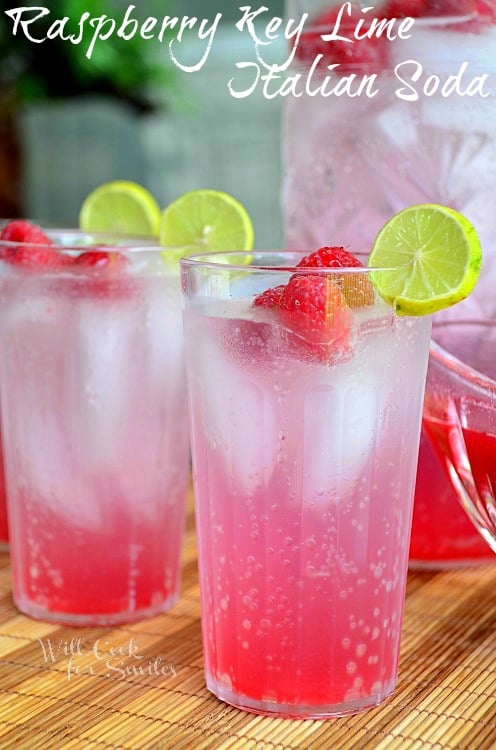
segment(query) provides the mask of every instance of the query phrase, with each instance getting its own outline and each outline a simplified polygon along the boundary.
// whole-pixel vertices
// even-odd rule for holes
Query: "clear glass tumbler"
[[[439,203],[453,207],[468,217],[476,227],[484,249],[483,269],[476,290],[467,301],[437,315],[435,320],[480,319],[496,317],[496,214],[492,208],[496,186],[496,89],[491,83],[496,75],[496,4],[492,1],[447,3],[440,0],[388,0],[346,3],[327,0],[286,0],[286,17],[300,19],[304,12],[309,13],[290,74],[301,74],[301,88],[310,81],[300,97],[285,96],[283,126],[283,208],[287,248],[335,244],[349,246],[353,251],[369,248],[378,230],[392,214],[408,206],[421,203]],[[412,534],[411,559],[415,565],[442,567],[488,560],[488,550],[468,522],[424,431],[422,435]],[[377,20],[397,18],[389,34],[364,36]],[[412,12],[416,17],[404,39],[399,36],[399,24]],[[320,35],[333,33],[348,41],[323,41]],[[317,93],[327,75],[329,96]],[[319,62],[309,77],[313,62],[320,56]],[[376,76],[370,85],[366,78]],[[486,76],[485,84],[477,79]]]
[[[191,257],[181,261],[185,303],[185,339],[197,521],[204,654],[207,686],[218,698],[244,710],[284,717],[323,718],[357,712],[378,704],[393,692],[396,682],[422,404],[431,325],[428,318],[400,318],[374,294],[368,269],[305,269],[305,275],[315,277],[331,327],[324,332],[304,328],[298,313],[281,315],[270,309],[270,297],[292,278],[301,254],[285,252],[255,252],[240,263],[240,253]],[[253,306],[254,296],[270,288],[264,307]],[[343,295],[351,307],[341,305]]]
[[[176,601],[179,592],[181,544],[189,458],[179,273],[178,263],[167,263],[162,254],[165,248],[108,246],[109,238],[53,232],[51,236],[58,248],[0,242],[0,363],[1,409],[9,519],[14,601],[24,614],[50,621],[75,625],[106,625],[135,620],[165,611]]]

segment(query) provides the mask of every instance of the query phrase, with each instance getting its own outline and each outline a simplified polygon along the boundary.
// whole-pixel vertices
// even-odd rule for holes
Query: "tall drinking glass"
[[[291,73],[302,75],[302,95],[284,98],[283,147],[283,209],[288,248],[327,246],[332,236],[333,244],[368,249],[381,226],[396,212],[415,203],[441,203],[462,212],[476,227],[484,249],[483,270],[476,290],[470,299],[436,316],[437,320],[496,317],[494,286],[496,279],[496,214],[492,208],[496,186],[496,88],[491,84],[496,74],[496,7],[493,2],[458,2],[390,0],[345,3],[328,0],[286,0],[286,15],[298,20],[305,11],[308,15]],[[441,465],[424,432],[422,436],[410,558],[417,564],[441,566],[482,561],[491,553],[466,519]],[[392,33],[364,35],[374,22],[387,19]],[[417,15],[407,31],[399,33],[402,16]],[[323,41],[320,35],[332,33],[348,41]],[[320,56],[307,89],[303,90],[314,61]],[[327,93],[316,93],[327,75]]]
[[[368,269],[305,269],[305,274],[319,277],[327,315],[333,319],[332,331],[319,337],[303,330],[290,315],[282,320],[269,307],[253,307],[254,294],[288,283],[302,255],[288,252],[255,252],[241,263],[239,253],[192,257],[181,261],[185,303],[185,338],[197,520],[204,653],[207,687],[220,699],[245,710],[278,716],[322,718],[356,712],[380,703],[393,692],[397,675],[417,453],[430,330],[429,318],[400,318],[373,293]],[[351,289],[368,290],[368,303],[343,310],[338,304],[336,288],[344,294]]]
[[[0,372],[2,425],[9,515],[14,601],[22,612],[37,618],[75,625],[108,625],[154,615],[168,609],[178,597],[181,543],[189,456],[178,264],[168,264],[162,254],[165,248],[101,246],[110,239],[52,232],[58,248],[0,242]]]

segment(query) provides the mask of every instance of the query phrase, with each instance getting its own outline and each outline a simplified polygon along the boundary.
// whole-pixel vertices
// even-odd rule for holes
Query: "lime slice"
[[[160,243],[165,246],[178,247],[178,252],[168,251],[163,255],[176,258],[186,254],[216,251],[248,251],[252,249],[254,233],[250,218],[245,208],[235,199],[226,193],[210,189],[201,189],[185,193],[164,209],[162,216],[160,230]],[[240,263],[249,262],[249,256],[239,256]],[[231,262],[235,263],[236,259],[231,256]]]
[[[127,181],[114,181],[103,184],[88,195],[84,201],[80,211],[79,222],[81,229],[90,232],[107,232],[146,236],[158,236],[160,221],[160,208],[151,194],[143,187],[135,183]]]
[[[396,309],[397,314],[416,316],[433,313],[460,302],[471,293],[479,276],[482,258],[481,245],[475,229],[466,218],[451,208],[432,204],[425,204],[407,208],[392,217],[378,233],[368,259],[368,266],[375,268],[388,268],[392,270],[370,274],[381,297]]]

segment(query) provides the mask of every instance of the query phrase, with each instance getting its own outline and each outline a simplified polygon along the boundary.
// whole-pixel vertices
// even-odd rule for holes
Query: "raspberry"
[[[253,303],[254,307],[261,307],[267,309],[279,309],[281,299],[286,285],[279,285],[279,286],[268,289],[256,296]]]
[[[127,257],[122,253],[115,250],[99,250],[95,248],[87,251],[78,256],[73,262],[73,268],[79,268],[82,275],[75,280],[75,295],[80,296],[87,296],[110,300],[124,299],[132,297],[138,289],[135,279],[121,273],[128,263]]]
[[[375,300],[374,288],[369,278],[364,274],[346,274],[335,278],[335,282],[339,283],[341,291],[347,304],[352,308],[373,304]],[[331,247],[323,247],[307,256],[298,263],[298,267],[308,268],[315,267],[336,268],[363,267],[362,263],[352,254],[342,247],[335,246]]]
[[[450,17],[455,16],[462,17],[466,17],[463,23],[459,22],[445,25],[443,28],[462,33],[479,33],[483,31],[486,26],[496,24],[496,5],[493,0],[442,0],[427,0],[427,9],[425,15],[436,17]]]
[[[409,17],[416,18],[428,15],[427,10],[428,0],[389,0],[381,10],[381,14],[385,18],[399,18]]]
[[[42,245],[53,245],[52,241],[46,235],[41,228],[25,220],[14,220],[7,223],[3,228],[0,234],[0,240],[19,243],[32,243]]]
[[[275,354],[274,349],[277,345],[277,327],[264,322],[255,322],[250,320],[226,319],[219,322],[219,332],[224,350],[235,362],[239,362],[248,369],[254,369],[258,371],[267,370],[272,371]]]
[[[496,24],[496,6],[493,0],[475,0],[475,9],[479,17],[486,19],[492,24]]]
[[[110,252],[95,250],[85,252],[76,258],[75,263],[82,266],[96,268],[108,268],[116,271],[122,269],[127,263],[127,259],[122,253],[115,251],[108,251]]]
[[[325,66],[339,64],[339,72],[343,74],[359,73],[358,66],[366,66],[372,72],[379,72],[387,65],[388,57],[388,51],[387,38],[383,36],[356,40],[353,36],[353,32],[359,19],[364,21],[362,32],[366,30],[368,25],[368,18],[360,11],[360,4],[355,3],[351,5],[352,12],[349,16],[346,12],[342,15],[338,33],[349,41],[338,40],[324,41],[320,35],[330,33],[335,27],[342,6],[338,5],[324,11],[312,19],[309,23],[314,30],[302,33],[296,52],[296,57],[303,62],[311,64],[318,54],[323,55],[320,65]]]
[[[305,353],[321,361],[328,362],[331,357],[341,356],[348,348],[348,342],[351,331],[353,316],[341,293],[338,286],[325,277],[315,275],[309,276],[294,274],[285,288],[280,301],[280,313],[282,322],[301,339],[300,345]]]
[[[305,257],[298,263],[298,267],[323,267],[327,268],[342,267],[351,267],[362,266],[362,263],[352,254],[340,246],[333,246],[331,247],[323,247]]]
[[[20,243],[15,246],[0,246],[0,256],[14,265],[30,269],[52,267],[62,265],[66,262],[64,256],[53,247],[53,243],[41,228],[25,220],[15,220],[6,224],[0,234],[0,242]]]
[[[468,15],[476,11],[476,0],[427,0],[425,16],[461,16]]]

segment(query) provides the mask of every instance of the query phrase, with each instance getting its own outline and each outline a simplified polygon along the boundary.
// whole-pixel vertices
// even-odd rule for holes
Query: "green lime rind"
[[[458,303],[470,295],[478,280],[482,261],[482,249],[476,230],[468,219],[451,208],[434,204],[424,204],[404,209],[390,219],[378,233],[368,259],[368,267],[387,270],[371,271],[371,278],[380,296],[393,307],[398,315],[420,316],[434,313]]]
[[[102,184],[91,192],[85,199],[81,207],[79,215],[79,227],[88,232],[103,232],[152,237],[158,236],[161,214],[160,209],[153,196],[142,186],[134,182],[118,180]]]
[[[170,248],[163,253],[165,259],[176,260],[185,255],[213,251],[249,251],[253,248],[254,234],[251,220],[245,208],[234,198],[225,192],[209,189],[190,191],[182,195],[165,208],[162,214],[159,237],[160,243]],[[181,254],[176,253],[174,247],[181,247]]]

